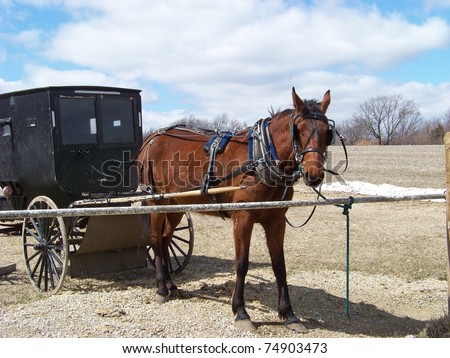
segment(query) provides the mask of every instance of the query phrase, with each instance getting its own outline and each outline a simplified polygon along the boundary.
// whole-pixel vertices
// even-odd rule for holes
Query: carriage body
[[[0,95],[0,186],[10,190],[9,205],[16,210],[25,209],[31,200],[38,195],[48,196],[60,207],[66,207],[73,201],[103,193],[121,193],[135,190],[138,184],[138,179],[135,171],[129,169],[142,143],[141,99],[139,90],[109,87],[74,86],[40,88],[4,94]]]
[[[124,88],[97,86],[62,86],[39,88],[0,94],[0,210],[50,209],[73,207],[77,201],[96,203],[99,198],[119,197],[125,199],[121,205],[132,205],[125,200],[136,195],[139,182],[138,173],[134,163],[142,144],[142,123],[140,90]],[[31,281],[38,291],[55,292],[59,291],[67,273],[74,277],[146,267],[148,260],[148,231],[149,223],[147,214],[66,218],[54,217],[42,219],[34,218],[25,218],[21,227],[26,268]],[[192,237],[192,223],[189,221],[187,235]],[[2,226],[9,225],[14,228],[18,227],[2,221]]]

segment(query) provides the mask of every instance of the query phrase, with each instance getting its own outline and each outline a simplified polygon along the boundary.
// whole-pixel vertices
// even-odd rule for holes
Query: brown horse
[[[142,182],[154,193],[169,193],[201,188],[205,194],[197,197],[165,199],[156,204],[189,204],[218,202],[223,203],[288,200],[292,199],[293,193],[292,185],[302,176],[307,186],[317,187],[324,178],[326,151],[334,132],[333,127],[325,115],[330,102],[330,91],[326,92],[321,102],[301,100],[293,87],[292,92],[294,109],[288,109],[275,114],[270,118],[260,120],[251,128],[235,133],[219,133],[214,141],[209,143],[209,154],[205,154],[205,143],[211,139],[211,133],[180,127],[172,127],[160,130],[146,139],[137,160]],[[264,229],[278,290],[278,315],[289,328],[301,332],[308,332],[293,312],[288,292],[283,245],[285,230],[285,208],[245,210],[215,213],[232,219],[234,226],[235,263],[236,279],[232,300],[232,309],[237,327],[248,330],[256,329],[244,307],[244,285],[249,263],[249,247],[254,224],[259,223]],[[177,288],[170,278],[168,266],[168,247],[174,231],[183,216],[178,213],[151,213],[151,245],[154,251],[158,289],[156,296],[161,303],[177,292]],[[212,196],[207,194],[209,187],[246,185],[244,190],[226,192]]]

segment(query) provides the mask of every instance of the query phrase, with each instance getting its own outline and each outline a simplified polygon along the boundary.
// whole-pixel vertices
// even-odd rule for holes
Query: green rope
[[[346,310],[346,314],[348,318],[350,318],[349,307],[349,292],[350,258],[350,219],[349,212],[355,199],[351,196],[349,198],[349,202],[339,207],[343,208],[342,214],[346,216],[346,304],[345,302]]]

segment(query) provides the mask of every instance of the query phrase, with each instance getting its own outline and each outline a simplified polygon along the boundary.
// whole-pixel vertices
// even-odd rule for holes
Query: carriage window
[[[11,118],[0,118],[0,136],[5,136],[3,137],[11,136]]]
[[[103,99],[101,103],[102,119],[103,143],[123,143],[134,142],[135,139],[134,134],[133,111],[133,102],[129,99]]]
[[[95,98],[60,98],[60,109],[62,133],[62,141],[64,145],[83,144],[92,144],[97,142],[97,133],[95,107]]]

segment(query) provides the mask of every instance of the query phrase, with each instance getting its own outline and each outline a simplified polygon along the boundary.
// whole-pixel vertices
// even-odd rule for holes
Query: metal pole
[[[316,200],[306,201],[302,200],[282,201],[251,202],[241,203],[205,204],[175,205],[125,206],[127,207],[96,207],[74,208],[31,210],[20,210],[0,211],[0,219],[7,220],[17,220],[25,218],[60,217],[94,216],[111,215],[129,215],[170,212],[195,212],[247,210],[313,206],[332,205],[343,205],[349,202],[348,197],[323,200]],[[396,197],[375,196],[363,197],[354,197],[353,203],[365,203],[388,202],[442,199],[446,198],[445,192],[440,194],[409,195]]]
[[[447,314],[450,315],[450,199],[449,195],[450,183],[450,132],[445,134],[444,140],[445,144],[446,168],[446,174],[447,196],[446,201],[447,205],[446,226],[446,236],[448,259],[448,270],[447,274],[448,292],[448,309]]]

